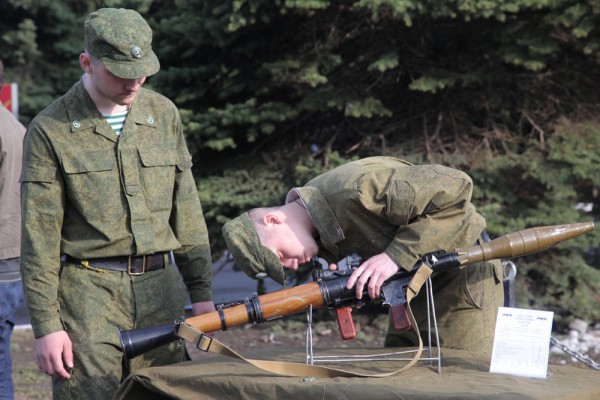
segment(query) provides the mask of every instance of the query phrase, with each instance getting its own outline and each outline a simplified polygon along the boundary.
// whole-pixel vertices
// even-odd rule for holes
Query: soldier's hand
[[[36,339],[36,356],[39,369],[45,373],[53,377],[65,379],[69,379],[71,375],[69,371],[73,368],[73,362],[72,343],[69,337],[65,331],[59,331],[41,337]]]
[[[207,301],[205,302],[197,302],[192,304],[192,313],[195,317],[196,316],[215,311],[216,310],[213,302],[211,301]]]
[[[363,263],[351,274],[346,287],[350,290],[356,283],[356,298],[360,300],[362,295],[365,284],[367,284],[368,293],[370,298],[374,299],[378,298],[382,284],[399,270],[397,265],[386,253],[381,253],[370,258]]]

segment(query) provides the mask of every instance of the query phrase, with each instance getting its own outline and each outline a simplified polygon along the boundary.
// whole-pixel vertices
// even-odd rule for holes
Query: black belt
[[[107,257],[103,258],[94,258],[85,260],[77,259],[68,255],[65,258],[66,262],[80,264],[94,268],[126,272],[130,275],[140,275],[146,272],[165,268],[165,258],[168,257],[168,253],[164,252],[151,255],[135,256]]]

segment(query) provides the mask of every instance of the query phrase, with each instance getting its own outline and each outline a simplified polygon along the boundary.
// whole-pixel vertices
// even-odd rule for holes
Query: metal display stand
[[[312,324],[312,305],[307,310],[306,347],[306,364],[313,365],[316,363],[328,363],[372,361],[412,361],[411,354],[415,354],[418,350],[408,350],[404,351],[348,356],[314,356]],[[425,285],[426,289],[428,332],[428,343],[418,361],[428,361],[433,366],[433,361],[437,361],[437,370],[441,375],[441,353],[439,345],[439,335],[435,310],[431,278],[428,278]],[[435,336],[436,347],[431,346],[432,340],[432,325]]]

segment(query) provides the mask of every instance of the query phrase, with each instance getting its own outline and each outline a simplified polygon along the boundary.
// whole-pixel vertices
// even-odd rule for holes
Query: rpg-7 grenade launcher
[[[352,255],[340,261],[341,267],[336,271],[323,270],[315,272],[313,282],[245,299],[244,301],[218,306],[216,311],[178,321],[171,325],[126,331],[117,329],[126,361],[161,345],[178,339],[179,324],[187,324],[204,333],[208,333],[251,322],[255,323],[268,321],[305,311],[311,306],[315,309],[325,307],[332,309],[347,309],[338,313],[338,321],[343,338],[351,338],[355,334],[348,307],[371,301],[365,289],[362,302],[355,298],[355,289],[347,289],[346,285],[353,270],[360,265],[360,258]],[[437,251],[424,255],[411,271],[401,270],[386,281],[382,287],[381,297],[384,305],[389,306],[396,329],[406,329],[410,327],[410,320],[406,317],[407,287],[419,266],[423,263],[430,267],[434,274],[441,271],[464,267],[470,264],[488,260],[519,257],[547,249],[560,242],[565,241],[590,231],[594,230],[594,223],[584,223],[536,227],[504,235],[489,242],[466,248],[457,248],[453,252]]]

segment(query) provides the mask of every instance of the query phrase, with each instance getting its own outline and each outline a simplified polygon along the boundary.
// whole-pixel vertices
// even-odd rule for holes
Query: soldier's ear
[[[263,223],[267,226],[273,225],[282,224],[283,222],[282,218],[276,213],[268,213],[263,216]]]
[[[83,70],[87,73],[90,73],[92,68],[92,62],[90,56],[86,53],[88,52],[84,52],[80,54],[79,59],[80,65]]]

